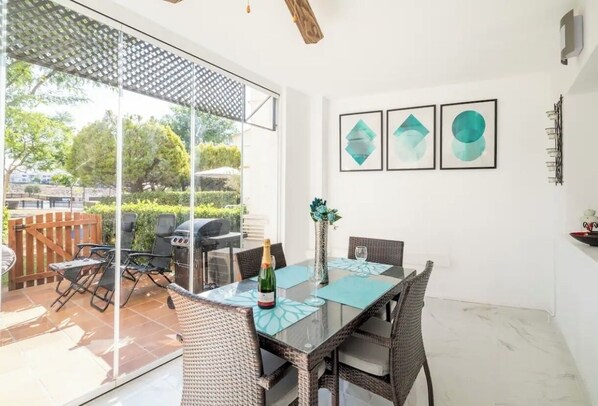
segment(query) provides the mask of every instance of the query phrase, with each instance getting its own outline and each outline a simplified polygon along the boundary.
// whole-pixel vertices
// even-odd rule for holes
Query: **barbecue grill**
[[[210,288],[208,276],[208,252],[219,249],[228,247],[230,251],[229,274],[225,281],[230,282],[234,281],[232,253],[234,248],[240,246],[241,233],[230,231],[230,222],[225,219],[196,219],[182,223],[176,228],[171,239],[175,265],[175,283],[191,291],[189,284],[189,260],[191,245],[190,231],[192,230],[194,238],[193,292],[197,293]],[[222,283],[221,278],[217,282]]]

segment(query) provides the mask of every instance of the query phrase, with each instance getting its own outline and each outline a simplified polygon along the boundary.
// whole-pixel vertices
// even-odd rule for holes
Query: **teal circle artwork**
[[[395,144],[395,152],[400,159],[405,162],[417,162],[424,156],[427,147],[425,139],[419,138],[416,143],[414,140],[421,134],[415,131],[414,130],[412,135],[408,130],[398,138]]]
[[[471,110],[467,110],[457,115],[452,124],[452,131],[455,138],[462,143],[472,143],[478,141],[483,135],[485,131],[486,125],[484,117],[478,112]]]
[[[486,142],[484,137],[482,137],[473,142],[467,143],[460,142],[458,139],[453,139],[452,146],[453,153],[456,157],[462,161],[468,162],[477,159],[482,155],[485,150],[486,146]]]

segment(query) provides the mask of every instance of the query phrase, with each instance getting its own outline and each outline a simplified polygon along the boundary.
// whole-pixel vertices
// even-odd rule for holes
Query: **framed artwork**
[[[440,169],[489,169],[497,167],[497,99],[485,100],[441,105],[440,158]]]
[[[380,110],[360,113],[343,114],[339,116],[339,136],[340,172],[363,171],[381,171],[383,168],[383,126],[382,122],[384,113]]]
[[[436,153],[436,105],[423,106],[388,110],[386,124],[387,128],[386,135],[386,167],[388,171],[435,169]]]

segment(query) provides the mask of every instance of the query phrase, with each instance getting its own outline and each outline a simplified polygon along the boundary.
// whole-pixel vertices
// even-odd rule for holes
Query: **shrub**
[[[189,208],[181,206],[163,205],[147,202],[139,202],[135,203],[127,203],[122,205],[122,212],[129,212],[138,214],[135,239],[132,249],[143,251],[150,251],[154,238],[154,229],[158,214],[175,214],[177,226],[189,219]],[[195,218],[222,218],[228,220],[231,224],[231,231],[240,231],[240,225],[241,207],[236,207],[227,209],[204,205],[195,208]],[[114,243],[115,235],[114,229],[115,209],[115,205],[97,204],[92,207],[85,209],[87,213],[98,214],[102,215],[103,231],[103,238],[106,243]]]
[[[3,242],[7,244],[8,242],[8,229],[9,211],[6,205],[3,209],[3,219],[2,230]]]
[[[181,205],[183,206],[188,205],[190,197],[190,192],[168,191],[145,191],[143,192],[122,194],[123,203],[153,202],[160,205],[177,206]],[[224,191],[202,191],[195,194],[195,202],[196,206],[207,205],[212,205],[215,207],[224,207],[228,205],[238,205],[240,202],[240,196],[238,192]],[[99,200],[101,204],[115,204],[115,197],[106,197]]]
[[[37,194],[41,192],[41,188],[37,185],[29,185],[24,188],[24,192],[29,194],[30,197],[33,194]]]

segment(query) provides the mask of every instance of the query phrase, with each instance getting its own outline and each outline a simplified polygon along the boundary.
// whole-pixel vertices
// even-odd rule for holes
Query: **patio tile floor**
[[[103,314],[90,306],[90,293],[76,294],[59,312],[49,307],[57,296],[55,289],[56,283],[52,283],[3,293],[0,317],[0,360],[0,382],[12,389],[3,392],[3,402],[10,404],[22,404],[26,392],[27,404],[62,404],[67,403],[113,380],[113,329],[114,309],[112,305]],[[167,292],[151,283],[150,279],[140,281],[128,304],[120,311],[119,375],[128,374],[181,348],[175,337],[179,327],[175,312],[166,306]],[[129,281],[123,283],[123,291],[127,292],[130,287]]]

